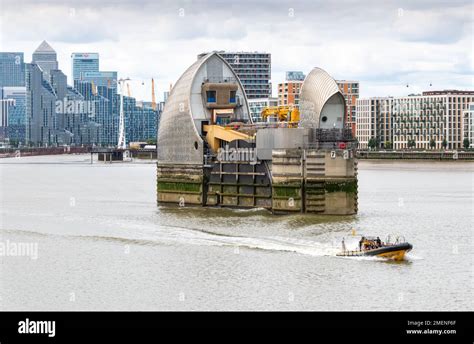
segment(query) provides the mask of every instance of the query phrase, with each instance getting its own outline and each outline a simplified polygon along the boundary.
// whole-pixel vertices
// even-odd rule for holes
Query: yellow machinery
[[[272,107],[267,107],[262,110],[261,115],[263,122],[267,122],[271,117],[276,118],[276,122],[287,122],[290,127],[297,126],[299,121],[300,117],[299,109],[297,107],[289,106],[270,106]]]
[[[204,125],[203,130],[206,134],[206,140],[213,151],[217,151],[221,144],[221,141],[228,142],[239,139],[244,140],[248,140],[253,139],[255,133],[245,132],[238,130],[234,130],[233,126],[229,125],[224,126],[218,125]],[[270,118],[275,118],[277,123],[284,123],[288,125],[288,127],[297,127],[300,118],[300,114],[298,108],[293,106],[274,106],[272,107],[267,107],[262,110],[261,115],[264,122],[268,122]]]
[[[221,141],[228,142],[239,139],[244,140],[249,140],[253,137],[242,132],[236,131],[229,127],[225,127],[218,125],[203,125],[203,131],[206,132],[206,140],[213,151],[217,152],[218,148],[220,147]]]

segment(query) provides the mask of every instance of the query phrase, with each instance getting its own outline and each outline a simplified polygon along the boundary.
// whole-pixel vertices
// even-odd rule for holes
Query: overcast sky
[[[132,77],[131,94],[140,99],[151,100],[150,79],[155,78],[158,99],[201,52],[214,50],[241,51],[263,51],[272,53],[272,82],[275,97],[277,83],[283,81],[286,70],[301,70],[306,74],[315,66],[321,67],[336,79],[360,80],[361,97],[395,95],[404,95],[430,89],[474,89],[473,34],[474,9],[472,0],[418,1],[320,1],[316,0],[300,1],[185,1],[121,0],[117,1],[67,0],[0,0],[0,51],[24,51],[26,63],[31,61],[31,54],[44,39],[57,51],[60,68],[68,75],[71,84],[71,52],[99,52],[101,70],[117,70],[121,77]]]

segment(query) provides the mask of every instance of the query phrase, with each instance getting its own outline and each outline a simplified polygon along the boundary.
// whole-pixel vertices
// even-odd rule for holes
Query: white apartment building
[[[469,110],[465,110],[463,116],[464,120],[463,133],[463,137],[464,139],[468,139],[470,144],[470,148],[474,148],[474,103],[470,103],[468,109]]]
[[[465,121],[463,116],[468,107],[474,100],[474,91],[466,91],[446,90],[425,92],[421,95],[414,95],[403,97],[377,98],[359,99],[356,106],[356,136],[359,141],[359,147],[363,149],[368,148],[368,141],[372,138],[376,139],[379,148],[383,148],[386,141],[390,141],[394,149],[403,149],[408,148],[408,141],[415,141],[415,148],[422,149],[441,149],[446,139],[447,149],[453,149],[462,148],[463,144]]]
[[[386,97],[372,97],[374,98],[362,99],[358,99],[356,102],[356,137],[359,142],[359,148],[367,150],[369,141],[372,137],[375,139],[379,148],[385,148],[388,143],[392,143],[391,116],[391,110],[392,98]]]

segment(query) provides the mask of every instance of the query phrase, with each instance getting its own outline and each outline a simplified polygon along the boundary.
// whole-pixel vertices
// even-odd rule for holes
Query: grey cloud
[[[365,80],[369,83],[385,82],[399,84],[417,72],[429,78],[433,71],[452,73],[472,71],[472,30],[472,20],[469,16],[470,1],[411,1],[407,0],[395,1],[280,1],[197,1],[107,0],[98,2],[90,0],[52,0],[46,1],[4,0],[0,16],[4,23],[2,29],[5,48],[32,50],[31,41],[50,40],[53,45],[59,41],[65,60],[60,62],[63,68],[68,69],[70,52],[82,49],[101,52],[101,68],[118,70],[126,76],[144,78],[150,75],[159,75],[163,84],[174,82],[201,51],[222,50],[258,50],[272,52],[274,84],[278,83],[285,70],[293,69],[308,72],[313,66],[320,66],[338,78]],[[398,17],[398,8],[403,9],[404,17]],[[68,16],[71,10],[75,12],[75,17]]]
[[[461,7],[444,11],[435,10],[431,11],[404,11],[402,16],[397,19],[394,25],[395,29],[398,33],[401,40],[419,42],[427,42],[441,44],[448,44],[456,42],[462,39],[470,29],[472,31],[472,12],[474,9],[471,4],[470,6]]]
[[[36,39],[41,41],[46,38],[55,41],[73,43],[90,43],[108,40],[117,41],[119,37],[119,33],[102,11],[94,11],[87,9],[75,9],[62,6],[47,8],[35,6],[27,7],[22,11],[14,11],[6,12],[6,16],[2,15],[3,25],[2,31],[7,31],[9,36],[14,39],[21,40],[31,40]]]

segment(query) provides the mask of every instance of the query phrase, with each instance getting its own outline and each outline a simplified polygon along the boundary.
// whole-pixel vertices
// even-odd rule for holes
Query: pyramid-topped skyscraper
[[[51,70],[57,70],[58,66],[57,55],[54,49],[45,41],[43,41],[34,52],[32,56],[32,62],[38,65],[42,69],[43,73],[45,79],[49,81],[50,73]]]

